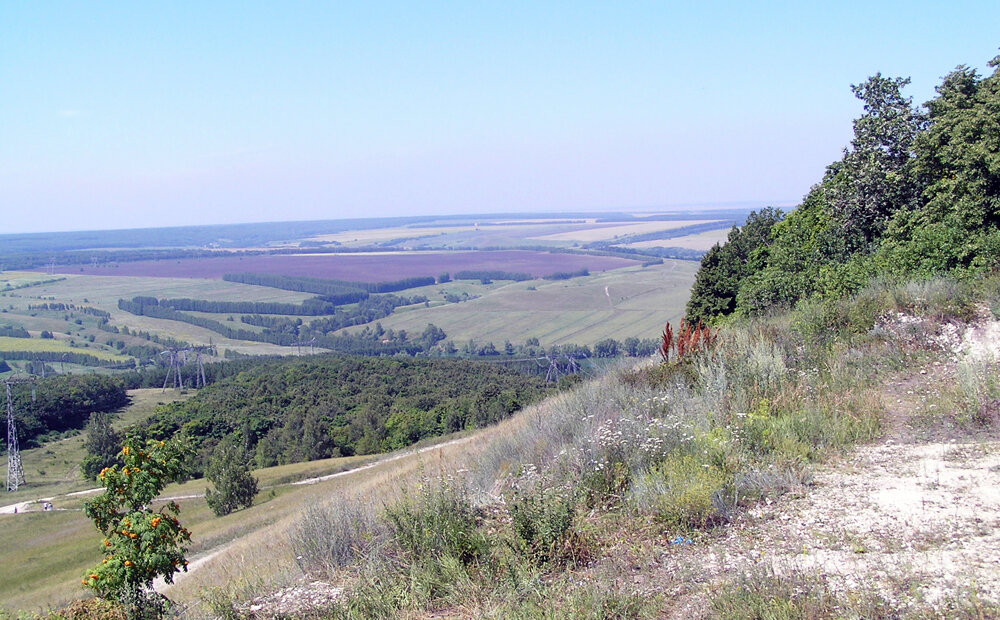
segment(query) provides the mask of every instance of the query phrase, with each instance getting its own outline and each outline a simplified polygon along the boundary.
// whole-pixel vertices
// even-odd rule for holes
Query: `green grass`
[[[43,512],[36,506],[17,515],[0,515],[0,606],[0,610],[35,609],[57,606],[83,595],[78,578],[85,568],[98,560],[100,536],[82,513],[83,503],[94,494],[63,496],[59,495],[97,487],[95,482],[82,479],[77,465],[84,454],[82,433],[22,453],[29,484],[17,492],[4,495],[1,501],[6,504],[52,496],[56,512]],[[216,519],[201,497],[179,499],[182,522],[194,533],[189,557],[228,543],[238,537],[269,527],[281,518],[300,509],[316,489],[343,484],[339,479],[317,485],[289,486],[287,482],[337,473],[367,463],[372,457],[347,457],[280,466],[255,471],[262,488],[253,508]],[[161,394],[159,388],[130,391],[132,403],[114,424],[120,428],[148,417],[159,404],[186,397],[171,391]],[[161,497],[201,495],[208,483],[204,479],[168,485]],[[37,467],[46,470],[46,476],[37,476]],[[27,563],[31,570],[20,570],[19,565]]]
[[[81,596],[80,576],[85,568],[99,561],[101,555],[99,547],[100,535],[79,511],[58,511],[15,515],[0,515],[0,547],[3,561],[0,561],[0,598],[7,609],[37,610],[41,607],[60,604]]]

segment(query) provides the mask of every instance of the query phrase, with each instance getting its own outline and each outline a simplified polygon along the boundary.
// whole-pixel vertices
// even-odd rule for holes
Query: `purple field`
[[[364,282],[386,281],[419,276],[436,276],[442,273],[455,273],[462,270],[493,270],[528,273],[538,278],[555,273],[576,271],[585,268],[592,273],[636,265],[637,261],[620,258],[543,252],[510,250],[503,251],[440,252],[385,254],[272,255],[250,256],[227,256],[208,258],[162,260],[129,262],[99,266],[80,266],[74,265],[55,267],[59,273],[94,275],[219,279],[225,274],[248,272],[322,278]]]

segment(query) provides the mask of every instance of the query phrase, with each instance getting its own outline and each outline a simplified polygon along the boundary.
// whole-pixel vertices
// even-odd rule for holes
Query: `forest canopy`
[[[375,453],[408,446],[424,438],[495,423],[550,392],[551,388],[542,379],[522,375],[493,364],[455,360],[426,360],[407,358],[370,358],[346,356],[315,356],[304,359],[289,359],[266,362],[206,387],[186,402],[163,406],[140,430],[151,438],[164,439],[177,434],[187,436],[197,448],[203,466],[218,443],[228,436],[237,435],[241,444],[254,452],[257,467],[326,458],[331,456]]]
[[[864,113],[854,121],[854,137],[840,160],[833,163],[796,209],[787,215],[771,208],[752,214],[744,227],[732,229],[726,243],[713,247],[703,258],[687,308],[689,319],[710,321],[732,314],[751,315],[789,306],[807,298],[834,299],[858,290],[876,277],[894,279],[948,275],[964,278],[997,268],[1000,257],[1000,55],[989,62],[993,74],[982,78],[975,69],[960,65],[939,84],[936,97],[920,107],[902,93],[910,80],[876,75],[851,89],[864,105]]]

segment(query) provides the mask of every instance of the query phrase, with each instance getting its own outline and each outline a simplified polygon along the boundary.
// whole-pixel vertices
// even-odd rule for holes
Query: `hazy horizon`
[[[79,233],[113,231],[117,232],[134,230],[180,228],[237,226],[244,225],[291,224],[313,222],[358,220],[360,224],[372,219],[390,219],[404,217],[411,217],[432,220],[436,218],[487,217],[523,217],[592,215],[615,213],[654,214],[678,214],[720,211],[748,211],[767,206],[789,209],[796,205],[791,201],[780,202],[774,201],[755,202],[735,201],[730,203],[725,203],[698,205],[668,205],[661,207],[645,207],[635,208],[623,207],[603,209],[599,208],[555,211],[538,210],[533,212],[512,212],[423,213],[377,216],[365,216],[360,214],[352,216],[322,218],[280,219],[249,221],[228,221],[182,224],[119,227],[48,229],[24,231],[0,231],[0,236],[37,235],[68,233]]]
[[[175,3],[168,6],[104,6],[82,3],[0,5],[0,194],[5,234],[469,213],[639,211],[706,206],[796,204],[850,141],[852,120],[862,112],[849,87],[876,73],[913,77],[907,92],[918,104],[931,98],[941,77],[961,63],[981,69],[997,53],[1000,4],[968,1],[945,6],[930,2],[754,6],[730,3],[684,5],[575,3],[470,5],[378,3],[327,7],[303,3]]]

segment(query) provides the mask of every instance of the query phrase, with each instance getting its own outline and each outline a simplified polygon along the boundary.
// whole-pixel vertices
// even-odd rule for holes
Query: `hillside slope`
[[[873,290],[840,306],[841,316],[870,316],[870,327],[816,332],[830,317],[802,311],[725,331],[716,348],[665,367],[618,371],[536,405],[463,443],[404,458],[335,481],[313,496],[319,503],[231,545],[169,591],[168,596],[216,609],[278,611],[293,589],[307,587],[324,617],[692,617],[751,617],[761,609],[790,609],[788,616],[876,615],[893,610],[915,617],[996,612],[997,584],[980,577],[973,592],[962,579],[986,568],[995,541],[989,531],[1000,516],[991,488],[998,449],[995,404],[1000,395],[996,361],[970,359],[965,352],[989,348],[968,335],[996,329],[996,296],[973,296],[945,281],[936,284]],[[451,524],[464,524],[459,540],[436,537]],[[978,329],[963,323],[958,316],[977,316]]]

